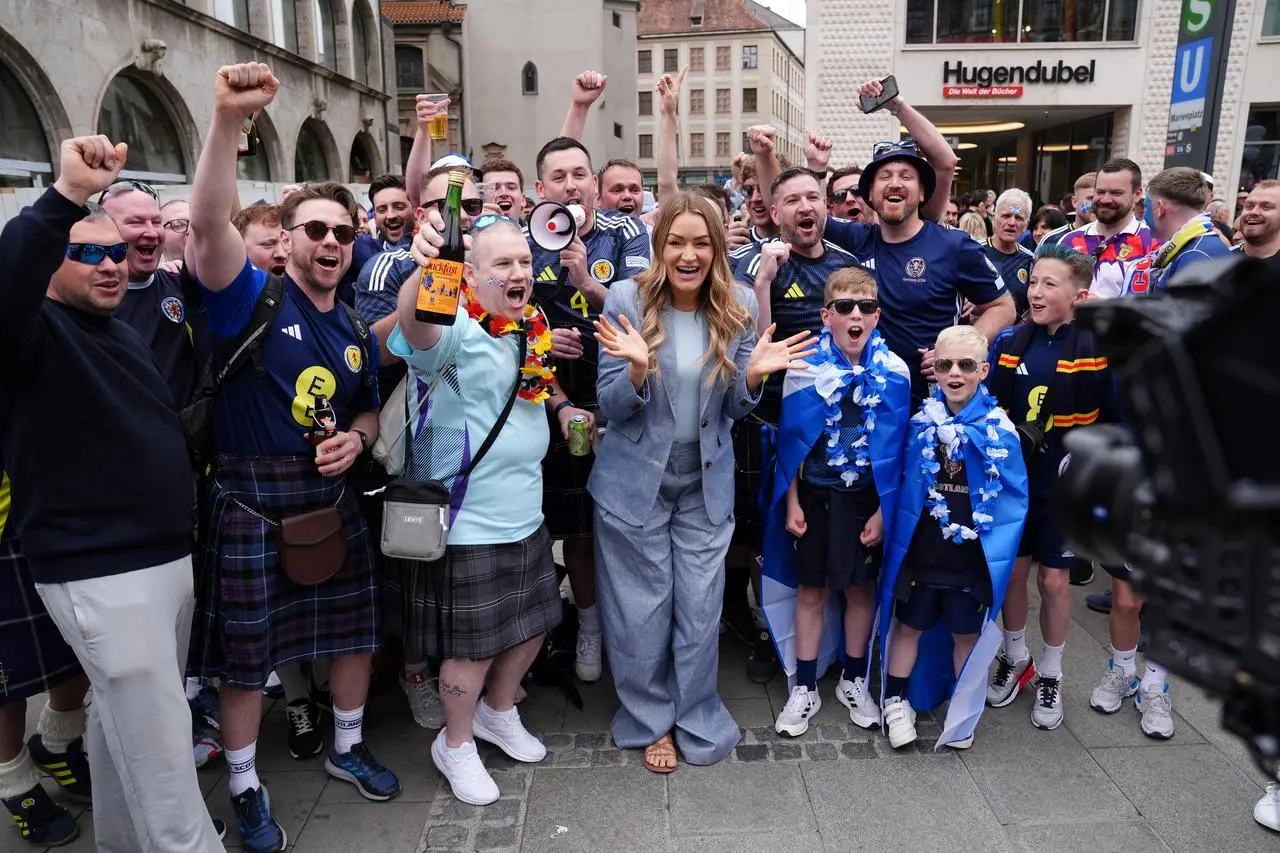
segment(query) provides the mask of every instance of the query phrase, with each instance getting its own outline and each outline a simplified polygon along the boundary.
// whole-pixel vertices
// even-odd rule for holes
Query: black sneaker
[[[1092,562],[1084,559],[1077,559],[1075,563],[1069,570],[1069,584],[1077,586],[1085,586],[1091,583],[1094,578],[1094,568]]]
[[[318,728],[319,711],[315,704],[306,699],[298,699],[288,705],[285,710],[285,714],[288,727],[288,749],[292,758],[302,760],[318,755],[323,750],[323,738]]]
[[[77,738],[70,743],[65,752],[56,753],[46,749],[40,735],[31,735],[27,742],[27,747],[35,764],[43,771],[58,783],[63,794],[70,799],[88,805],[92,800],[92,793],[89,762],[85,753],[83,738]]]
[[[780,667],[773,641],[767,628],[757,628],[754,644],[747,665],[747,672],[749,680],[757,684],[764,684],[770,681],[778,671]]]
[[[213,826],[219,840],[224,840],[226,836],[227,828],[226,822],[218,818],[212,818]]]
[[[2,801],[18,827],[23,839],[33,844],[56,847],[66,845],[78,837],[79,829],[74,817],[63,807],[55,803],[41,785],[37,784],[27,792]]]

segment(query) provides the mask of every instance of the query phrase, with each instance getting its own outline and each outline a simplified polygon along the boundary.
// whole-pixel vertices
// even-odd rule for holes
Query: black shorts
[[[829,589],[835,591],[872,584],[877,580],[881,564],[882,546],[864,547],[859,537],[866,523],[879,507],[878,493],[873,487],[852,492],[818,487],[802,481],[798,484],[799,498],[807,526],[805,535],[794,540],[795,556],[793,562],[799,586]]]
[[[966,590],[929,584],[912,584],[908,600],[898,602],[895,611],[895,618],[908,627],[921,631],[928,631],[941,619],[949,631],[955,635],[968,635],[981,633],[986,607],[970,590]]]
[[[1075,566],[1076,557],[1067,547],[1064,537],[1053,519],[1049,500],[1047,495],[1040,501],[1033,495],[1026,517],[1026,521],[1018,551],[1019,558],[1029,556],[1043,568],[1068,570]]]
[[[773,453],[766,454],[764,443],[765,430],[773,428],[754,416],[749,415],[735,423],[731,431],[735,462],[735,500],[734,509],[735,527],[732,544],[751,547],[757,553],[762,552],[765,511],[762,507],[762,493],[767,477],[772,474]]]
[[[1131,570],[1127,564],[1117,564],[1105,565],[1101,566],[1112,578],[1127,582],[1132,582],[1132,574]]]
[[[595,459],[594,453],[583,456],[574,456],[569,451],[568,443],[560,435],[558,422],[552,426],[553,436],[547,455],[543,462],[543,512],[546,525],[552,539],[568,539],[587,538],[593,535],[594,502],[586,487]]]

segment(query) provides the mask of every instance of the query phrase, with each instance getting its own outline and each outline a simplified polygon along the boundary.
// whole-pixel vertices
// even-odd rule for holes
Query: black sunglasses
[[[97,202],[99,206],[105,199],[129,190],[136,190],[145,193],[158,201],[158,192],[150,185],[140,181],[129,179],[123,179],[115,182],[102,191]]]
[[[69,243],[65,256],[70,260],[96,267],[108,254],[114,263],[120,264],[126,259],[128,245],[124,242],[107,245],[92,243]]]
[[[483,212],[484,204],[484,200],[480,198],[461,199],[461,207],[464,213],[470,216],[477,216]],[[423,209],[428,209],[435,206],[443,215],[443,209],[446,199],[434,199],[422,203]]]
[[[890,141],[882,141],[875,144],[873,148],[873,156],[878,157],[891,152],[901,152],[908,153],[913,155],[918,153],[918,146],[916,142],[913,138],[908,137],[896,142]]]
[[[953,366],[959,367],[960,371],[965,374],[971,374],[975,373],[983,362],[970,358],[963,358],[958,360],[946,359],[936,359],[934,362],[934,368],[935,374],[945,374],[950,373]]]
[[[831,191],[831,199],[839,203],[844,203],[848,197],[861,198],[861,192],[858,186],[853,186]]]
[[[838,315],[850,315],[856,306],[863,315],[870,315],[879,309],[878,300],[869,298],[861,299],[844,298],[831,301],[825,307],[830,310],[834,310]]]
[[[292,231],[302,227],[307,237],[313,241],[318,242],[323,241],[331,230],[335,239],[340,245],[346,246],[354,242],[357,232],[353,226],[346,224],[342,224],[331,226],[326,223],[316,220],[312,220],[286,229]]]

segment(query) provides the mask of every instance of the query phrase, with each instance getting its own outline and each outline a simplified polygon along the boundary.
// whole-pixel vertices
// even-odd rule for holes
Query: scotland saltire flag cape
[[[809,369],[787,371],[784,384],[771,493],[767,496],[762,575],[762,609],[787,676],[793,677],[796,670],[794,618],[798,584],[793,563],[795,538],[786,530],[786,491],[815,443],[826,440],[828,397],[834,402],[857,387],[851,378],[871,369],[885,381],[874,394],[880,398],[873,406],[875,425],[869,436],[870,463],[881,504],[887,537],[899,484],[910,409],[910,378],[905,362],[888,350],[877,330],[873,332],[855,369],[833,343],[829,330],[824,330],[819,342],[819,352],[808,359]],[[844,651],[842,605],[838,596],[830,596],[818,657],[819,675]]]
[[[940,390],[924,402],[920,412],[912,418],[896,519],[886,530],[886,548],[882,572],[879,620],[883,677],[887,672],[891,624],[898,576],[922,512],[927,512],[928,488],[921,461],[938,441],[960,441],[973,505],[976,510],[984,489],[997,494],[985,506],[988,520],[950,519],[960,525],[975,525],[988,564],[993,599],[978,640],[957,680],[954,673],[952,636],[941,621],[920,638],[918,656],[905,697],[916,711],[931,710],[951,698],[938,747],[968,738],[974,732],[985,703],[988,670],[1000,646],[1003,634],[996,624],[1019,547],[1028,505],[1027,475],[1017,434],[1011,421],[983,386],[962,412],[952,420]],[[1004,446],[994,453],[999,481],[998,488],[987,481],[992,468],[984,452],[995,441]]]

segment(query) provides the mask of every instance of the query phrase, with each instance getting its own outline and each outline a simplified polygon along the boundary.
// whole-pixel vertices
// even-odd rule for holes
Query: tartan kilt
[[[358,496],[343,477],[321,477],[311,456],[253,457],[219,455],[206,495],[207,518],[197,581],[197,605],[193,623],[189,675],[216,678],[243,690],[260,690],[273,670],[289,663],[375,652],[379,644],[379,574],[367,527],[359,508]],[[342,569],[322,584],[304,587],[291,581],[280,566],[277,539],[279,518],[337,505],[348,550]]]
[[[0,707],[43,693],[83,671],[73,651],[66,643],[37,594],[29,566],[16,537],[0,538]]]
[[[403,612],[405,642],[426,659],[451,659],[488,660],[550,631],[560,623],[563,614],[550,534],[543,524],[532,535],[514,543],[491,545],[449,545],[444,559],[432,562],[393,560],[389,575],[397,578]]]

